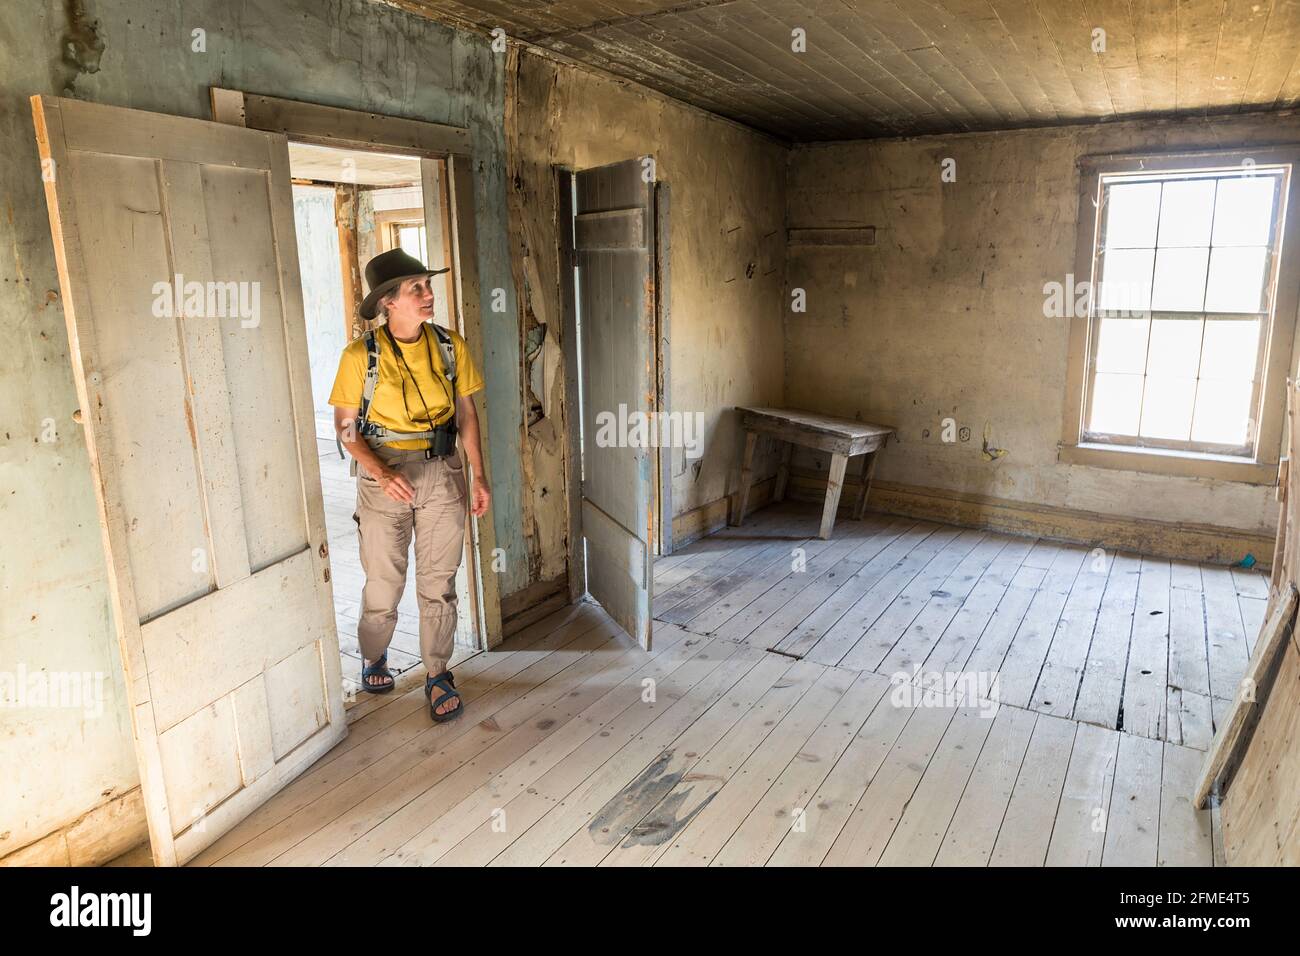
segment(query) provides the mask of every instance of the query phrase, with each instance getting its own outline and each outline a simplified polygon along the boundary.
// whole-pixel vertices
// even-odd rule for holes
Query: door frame
[[[213,86],[210,90],[212,119],[218,122],[284,134],[289,140],[346,149],[405,155],[432,160],[438,164],[437,189],[444,215],[438,231],[450,245],[444,259],[451,267],[447,287],[455,293],[449,306],[475,362],[483,369],[485,352],[478,273],[471,138],[469,129],[264,95]],[[503,639],[499,581],[496,575],[482,571],[491,566],[497,544],[493,519],[482,521],[469,515],[469,550],[474,557],[467,567],[479,651],[496,647]],[[477,403],[485,474],[488,470],[489,431],[484,397],[480,392]],[[421,184],[424,190],[433,185],[426,167]]]
[[[566,439],[565,469],[569,532],[568,577],[570,604],[580,600],[587,594],[581,532],[582,516],[581,420],[579,382],[580,365],[575,344],[578,340],[578,307],[574,281],[576,258],[574,232],[574,177],[581,169],[558,164],[552,166],[556,201],[562,323],[562,350],[565,371]],[[653,192],[653,263],[656,327],[656,409],[666,412],[671,391],[670,360],[670,185],[656,179]],[[654,530],[651,542],[653,558],[673,553],[672,514],[672,447],[661,447],[653,458]],[[650,596],[653,601],[653,575]]]

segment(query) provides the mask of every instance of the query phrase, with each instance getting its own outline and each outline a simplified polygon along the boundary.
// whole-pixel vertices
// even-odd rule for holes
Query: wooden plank
[[[920,710],[894,706],[887,693],[879,701],[814,795],[807,803],[803,827],[789,827],[768,862],[775,866],[816,866],[822,863],[848,820],[852,817],[862,795],[889,759],[904,728]]]
[[[1005,548],[1009,539],[998,536],[989,536],[980,539],[939,586],[930,592],[923,608],[907,626],[887,654],[871,669],[894,675],[917,671],[927,659],[999,553]],[[854,652],[864,644],[860,642],[846,657],[845,661],[856,660]],[[868,658],[878,654],[878,650],[863,648],[869,652]]]
[[[699,719],[672,741],[661,742],[645,761],[645,751],[637,750],[626,758],[637,764],[630,775],[624,776],[625,761],[619,761],[589,782],[570,812],[561,813],[538,831],[538,840],[519,841],[493,862],[497,865],[518,865],[525,857],[541,864],[534,854],[545,847],[545,865],[595,865],[617,849],[621,840],[630,839],[635,826],[684,775],[763,700],[774,711],[785,712],[808,687],[807,669],[803,680],[782,680],[792,663],[784,660],[763,660]],[[740,733],[747,740],[754,724],[751,720]],[[595,794],[608,795],[602,803],[594,803]],[[559,845],[548,842],[559,831]],[[616,785],[609,789],[612,776]]]
[[[856,675],[826,668],[810,689],[764,738],[758,747],[724,779],[705,779],[680,782],[654,813],[639,824],[653,826],[667,819],[663,811],[667,805],[673,805],[672,821],[689,820],[683,828],[675,830],[675,837],[660,843],[658,851],[651,856],[657,866],[701,866],[711,862],[785,769],[803,753],[805,747],[856,682]]]
[[[871,636],[872,648],[887,641],[890,647],[922,606],[917,594],[934,589],[979,540],[979,533],[957,533],[955,529],[942,529],[925,538],[910,551],[886,565],[894,547],[887,548],[873,561],[879,573],[868,589],[822,633],[811,625],[821,617],[830,618],[836,607],[828,602],[803,624],[792,641],[783,642],[779,649],[798,654],[807,639],[816,636],[816,642],[803,653],[810,659],[834,667],[880,621],[880,625]],[[910,587],[909,598],[895,607],[895,600]],[[906,535],[897,543],[900,550],[909,543]],[[873,669],[864,660],[860,669]]]
[[[575,250],[579,252],[606,251],[628,251],[645,250],[647,246],[645,208],[633,208],[581,213],[574,217]]]
[[[407,693],[380,698],[385,705],[351,724],[349,737],[304,774],[194,861],[206,865],[219,862],[242,865],[264,865],[327,823],[310,809],[340,785],[353,781],[377,789],[392,779],[390,767],[399,761],[402,768],[409,767],[410,752],[401,749],[414,741],[413,749],[425,741],[416,739],[430,730],[422,681]],[[522,632],[510,641],[517,650],[478,657],[455,669],[460,689],[484,720],[523,694],[529,681],[541,681],[589,652],[593,634],[608,618],[591,604],[570,609],[536,626],[534,633]],[[435,726],[441,735],[453,736],[460,728],[448,724]]]
[[[468,157],[457,155],[447,160],[447,176],[451,222],[453,273],[456,278],[456,304],[458,324],[470,353],[480,368],[486,367],[484,361],[489,349],[482,318],[475,218],[475,188],[473,171]],[[494,647],[503,640],[501,621],[499,575],[479,573],[474,576],[479,591],[478,598],[480,645],[485,648]],[[478,569],[491,568],[498,541],[494,521],[489,515],[486,520],[472,519],[470,539],[477,544]],[[476,405],[483,459],[484,480],[491,486],[490,431],[483,391],[472,397]]]
[[[620,769],[631,779],[640,767],[627,766],[641,752],[674,737],[719,699],[759,662],[761,656],[751,649],[716,644],[699,654],[658,687],[655,705],[630,708],[604,732],[590,739],[517,796],[501,805],[506,826],[498,826],[495,819],[485,820],[444,855],[441,865],[486,865],[518,840],[532,840],[534,846],[549,833],[557,844],[570,834],[554,835],[563,828],[561,807],[570,807],[592,793],[585,788],[599,780],[612,792],[624,781],[617,780]]]
[[[463,766],[448,777],[448,784],[458,775],[455,788],[446,791],[447,811],[436,807],[427,817],[427,825],[382,861],[384,865],[433,865],[485,819],[493,819],[502,803],[523,791],[598,733],[609,736],[609,727],[629,709],[644,710],[646,687],[652,687],[657,705],[660,687],[684,664],[708,649],[715,641],[695,641],[687,631],[676,629],[661,635],[654,651],[634,655],[630,666],[614,669],[606,668],[588,691],[586,684],[571,699],[589,701],[604,687],[608,690],[577,713],[572,700],[553,704],[527,727],[522,727],[502,738],[473,762],[472,768]],[[520,748],[547,723],[555,722],[555,729],[520,753]],[[509,818],[497,815],[496,820],[509,826]],[[719,657],[724,656],[734,648],[719,648]],[[513,761],[501,767],[503,760],[518,754]],[[464,792],[463,798],[453,804],[452,797]]]
[[[1101,549],[1095,549],[1086,556],[1065,604],[1031,698],[1033,709],[1063,717],[1072,715],[1113,558]]]
[[[581,649],[591,653],[559,656],[551,668],[560,668],[540,683],[524,686],[510,704],[489,714],[492,718],[464,728],[437,724],[430,730],[443,732],[423,741],[427,751],[407,746],[400,758],[391,760],[383,784],[375,789],[368,781],[358,781],[348,791],[332,795],[334,802],[324,824],[274,860],[277,865],[375,865],[421,830],[433,809],[454,804],[465,795],[457,788],[466,782],[467,774],[451,778],[463,765],[498,770],[564,722],[556,717],[549,721],[539,715],[553,705],[587,707],[594,691],[606,692],[599,675],[628,665],[639,654],[619,632],[618,625],[612,621],[584,636]],[[506,746],[487,758],[483,753],[521,728],[526,728]],[[436,749],[428,745],[435,739],[443,745]],[[366,796],[357,801],[358,791]]]
[[[1071,721],[1039,714],[989,861],[990,866],[1042,866],[1048,853],[1052,827],[1063,786],[1077,725]]]
[[[1123,699],[1123,731],[1155,739],[1163,739],[1165,734],[1165,708],[1167,701],[1169,642],[1169,605],[1170,599],[1169,570],[1167,562],[1157,559],[1143,558],[1134,613]]]
[[[1251,721],[1255,719],[1260,698],[1268,693],[1269,675],[1279,655],[1286,649],[1289,636],[1293,633],[1297,604],[1300,599],[1294,584],[1288,584],[1285,592],[1265,626],[1264,630],[1238,686],[1228,718],[1216,733],[1212,746],[1203,763],[1201,775],[1192,799],[1195,807],[1201,807],[1231,773],[1236,762],[1240,760],[1242,748],[1248,744],[1246,736]]]
[[[1165,745],[1158,741],[1122,732],[1119,737],[1114,786],[1106,821],[1106,830],[1102,860],[1103,866],[1154,866],[1158,859],[1158,849],[1162,764]]]
[[[1065,545],[1057,554],[1017,631],[1001,667],[1000,677],[1001,701],[1014,706],[1028,706],[1055,632],[1076,578],[1088,553],[1086,549]]]
[[[249,128],[287,134],[299,140],[351,148],[384,152],[396,150],[434,157],[456,154],[467,155],[472,151],[469,129],[368,112],[338,108],[278,97],[232,91],[220,91],[226,95],[242,95],[243,124]],[[219,93],[214,87],[213,97]]]
[[[1225,700],[1234,700],[1242,674],[1248,663],[1249,656],[1234,583],[1229,569],[1204,566],[1202,570],[1207,628],[1210,690],[1212,696]]]
[[[935,670],[948,671],[964,669],[1000,607],[1033,542],[1027,539],[1011,539],[983,574],[943,633],[925,661],[926,665]],[[1033,591],[1021,591],[1026,595],[1019,609],[1022,617]],[[1011,625],[1012,634],[1020,621],[1018,616]],[[1006,625],[1005,620],[999,620],[999,628]],[[995,541],[999,536],[990,536]]]
[[[785,654],[798,657],[805,656],[848,612],[857,615],[869,624],[930,558],[955,536],[955,532],[932,525],[916,525],[895,538],[837,587],[833,592],[785,634],[778,633],[789,619],[782,620],[781,626],[758,628],[750,638],[750,643],[762,643]],[[841,651],[826,655],[837,660]]]
[[[1115,557],[1099,613],[1073,714],[1074,719],[1113,729],[1118,725],[1130,637],[1133,625],[1141,566],[1141,559],[1133,555],[1121,553]]]
[[[957,709],[914,794],[907,804],[879,860],[880,865],[928,866],[935,860],[972,772],[980,759],[994,720],[990,714],[975,708]]]
[[[912,714],[899,738],[877,772],[871,776],[868,785],[826,855],[823,866],[864,866],[878,863],[899,821],[910,802],[957,710],[950,707],[930,705],[923,697],[920,706],[912,708]]]
[[[754,706],[731,723],[719,738],[697,737],[694,727],[676,742],[670,757],[651,772],[661,785],[649,788],[638,785],[637,791],[646,790],[645,797],[628,803],[616,797],[595,816],[612,838],[600,856],[600,866],[652,865],[671,847],[671,842],[705,812],[730,776],[759,749],[776,727],[797,713],[796,727],[803,727],[810,709],[803,702],[823,681],[829,671],[814,664],[796,661]],[[802,743],[847,685],[840,674],[840,683],[830,685],[838,690],[812,697],[812,723],[797,743]],[[573,849],[563,847],[548,864],[582,865]],[[703,746],[696,746],[696,739],[706,741]]]
[[[1078,724],[1048,848],[1046,864],[1050,866],[1099,866],[1102,861],[1108,814],[1110,808],[1120,736],[1118,732],[1085,724]]]
[[[805,832],[814,795],[838,761],[843,756],[870,715],[889,691],[889,683],[884,677],[864,672],[860,674],[817,729],[744,818],[735,832],[711,861],[712,866],[760,866],[766,863],[787,832]]]
[[[964,789],[934,861],[935,866],[986,866],[991,855],[1037,720],[1035,712],[1011,707],[1000,707],[971,776]]]
[[[793,573],[717,630],[718,636],[734,640],[742,640],[765,647],[773,647],[834,594],[880,552],[912,526],[908,521],[881,519],[874,533],[861,542],[846,538],[831,543],[829,548],[813,556],[802,573]],[[847,553],[841,555],[839,548],[847,549]]]
[[[1191,866],[1208,867],[1214,865],[1211,815],[1209,809],[1197,809],[1188,797],[1196,785],[1201,763],[1201,754],[1197,751],[1166,742],[1164,746],[1159,824],[1157,865],[1162,866]]]

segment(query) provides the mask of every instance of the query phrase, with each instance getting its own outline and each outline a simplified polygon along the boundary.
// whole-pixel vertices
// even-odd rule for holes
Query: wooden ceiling
[[[384,187],[421,183],[420,159],[414,157],[344,149],[291,141],[288,145],[291,174],[296,179],[378,186]]]
[[[483,32],[500,26],[508,35],[631,80],[791,142],[1037,126],[1156,114],[1221,112],[1291,106],[1300,101],[1300,0],[383,0],[434,19]],[[792,52],[792,30],[806,30],[806,53]],[[1104,29],[1105,52],[1094,52],[1094,29]]]

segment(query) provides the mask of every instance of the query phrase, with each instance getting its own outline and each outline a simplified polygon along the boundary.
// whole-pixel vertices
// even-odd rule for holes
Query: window
[[[420,222],[397,222],[391,225],[392,233],[389,243],[389,248],[400,248],[423,263],[428,263],[426,230],[421,220]]]
[[[1191,171],[1173,174],[1101,176],[1101,224],[1093,274],[1098,277],[1090,357],[1085,441],[1254,456],[1262,351],[1273,294],[1274,265],[1280,233],[1279,201],[1286,177],[1285,167],[1228,171]]]
[[[1062,454],[1064,460],[1183,474],[1206,474],[1262,481],[1276,470],[1208,472],[1176,463],[1197,460],[1252,466],[1277,461],[1295,315],[1295,268],[1286,266],[1283,243],[1292,164],[1286,150],[1266,149],[1250,155],[1112,158],[1083,162],[1077,272],[1092,279],[1092,291],[1074,321],[1071,356],[1071,384]]]

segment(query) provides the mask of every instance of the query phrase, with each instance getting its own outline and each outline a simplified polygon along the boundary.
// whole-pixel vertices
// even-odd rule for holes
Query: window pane
[[[1155,376],[1195,379],[1200,364],[1202,329],[1202,321],[1199,317],[1195,319],[1156,319],[1152,321],[1151,339],[1147,369],[1149,374]]]
[[[1266,247],[1227,247],[1212,249],[1205,305],[1206,312],[1257,312],[1262,310],[1264,275],[1268,259]]]
[[[1203,179],[1165,182],[1162,198],[1158,238],[1158,247],[1171,247],[1208,246],[1214,212],[1215,180]]]
[[[1203,384],[1206,379],[1254,380],[1258,354],[1260,320],[1218,320],[1210,318],[1205,323],[1204,344],[1200,374]]]
[[[1143,399],[1141,429],[1140,433],[1143,437],[1185,441],[1189,438],[1196,382],[1195,378],[1179,378],[1147,376]]]
[[[1096,345],[1096,368],[1098,372],[1140,374],[1144,373],[1147,356],[1148,320],[1144,318],[1113,318],[1105,317],[1100,320]]]
[[[1135,435],[1137,431],[1139,406],[1141,401],[1142,375],[1099,373],[1094,377],[1088,431],[1100,434]]]
[[[1192,437],[1194,441],[1242,446],[1252,440],[1254,430],[1250,422],[1250,403],[1253,382],[1248,381],[1202,380],[1198,389]]]
[[[1268,245],[1271,238],[1274,195],[1278,180],[1272,175],[1220,180],[1213,235],[1213,246]]]
[[[1106,220],[1105,227],[1105,246],[1108,250],[1116,248],[1151,248],[1155,246],[1157,221],[1161,187],[1159,183],[1111,184],[1104,191]]]
[[[1172,249],[1160,248],[1157,252],[1153,290],[1151,298],[1151,309],[1158,311],[1201,311],[1204,299],[1208,248],[1182,248]]]
[[[1103,261],[1103,272],[1098,295],[1098,308],[1105,311],[1121,311],[1131,313],[1144,313],[1150,308],[1150,295],[1154,249],[1118,249],[1106,252]]]

